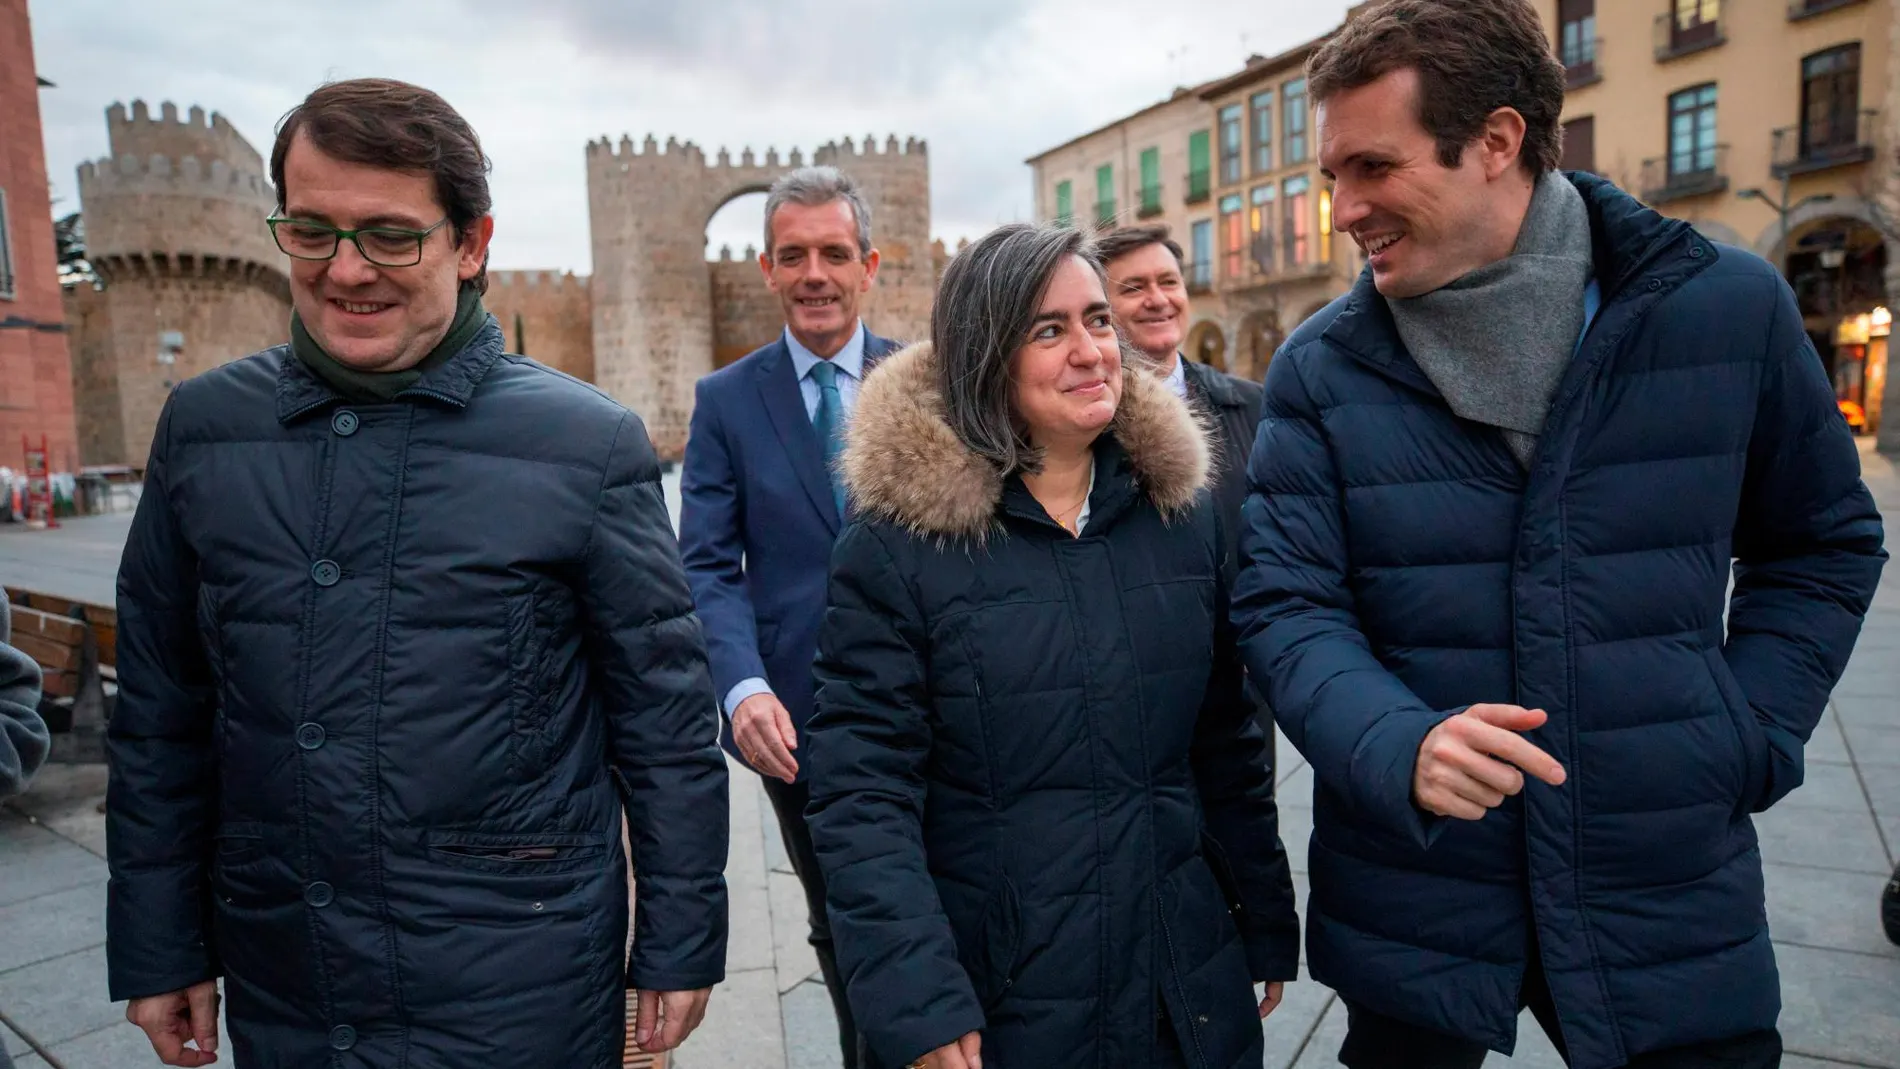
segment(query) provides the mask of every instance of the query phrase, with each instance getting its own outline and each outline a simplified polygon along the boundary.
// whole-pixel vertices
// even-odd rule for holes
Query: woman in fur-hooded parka
[[[1260,1065],[1263,1036],[1252,983],[1296,976],[1299,933],[1262,735],[1247,713],[1219,575],[1226,543],[1205,489],[1209,461],[1204,429],[1160,380],[1129,367],[1114,420],[1096,440],[1089,518],[1079,538],[1052,520],[1020,480],[969,450],[949,426],[932,347],[921,344],[886,360],[865,382],[842,467],[857,516],[839,542],[816,672],[820,687],[809,747],[813,797],[809,812],[842,970],[874,1065],[899,1066],[979,1029],[984,1069],[1185,1065],[1215,1069]]]

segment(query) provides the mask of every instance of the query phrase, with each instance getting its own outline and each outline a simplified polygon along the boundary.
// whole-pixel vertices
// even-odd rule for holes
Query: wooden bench
[[[12,645],[33,658],[42,669],[42,697],[39,711],[54,735],[51,760],[71,763],[103,761],[104,726],[116,702],[116,612],[109,608],[8,586],[6,590],[11,606]]]

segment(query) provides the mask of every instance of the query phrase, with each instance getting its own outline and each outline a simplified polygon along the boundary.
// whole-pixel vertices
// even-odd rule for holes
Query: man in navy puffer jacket
[[[1879,513],[1859,476],[1858,457],[1788,286],[1758,257],[1708,241],[1595,177],[1557,173],[1564,75],[1525,0],[1393,0],[1349,23],[1309,63],[1322,167],[1335,181],[1334,220],[1370,257],[1360,284],[1296,331],[1270,367],[1242,527],[1246,564],[1232,608],[1249,668],[1316,777],[1308,937],[1312,975],[1340,991],[1351,1016],[1340,1060],[1349,1067],[1478,1067],[1487,1048],[1509,1052],[1526,1005],[1576,1068],[1778,1065],[1779,983],[1765,915],[1762,863],[1751,819],[1801,784],[1804,747],[1850,654],[1885,558]]]

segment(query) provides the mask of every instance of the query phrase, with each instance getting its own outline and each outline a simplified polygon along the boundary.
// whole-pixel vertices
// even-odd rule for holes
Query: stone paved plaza
[[[1876,907],[1900,832],[1900,566],[1890,566],[1852,663],[1807,751],[1807,783],[1757,822],[1767,874],[1770,918],[1781,971],[1789,1069],[1854,1066],[1900,1069],[1900,951],[1881,934]],[[105,776],[97,765],[50,768],[26,797],[0,807],[0,1036],[22,1069],[127,1069],[158,1064],[143,1040],[105,996],[103,819],[96,811]],[[727,982],[716,991],[706,1023],[674,1059],[678,1069],[827,1069],[838,1065],[833,1018],[805,934],[803,899],[778,840],[776,823],[755,777],[735,767],[729,880],[733,910]],[[0,532],[0,580],[79,598],[109,601],[126,515],[76,520],[57,532]],[[1265,1026],[1269,1067],[1307,1069],[1333,1065],[1344,1026],[1344,1010],[1329,991],[1309,981],[1291,985],[1285,1002]],[[1311,828],[1311,773],[1282,739],[1280,781],[1283,827],[1303,896],[1306,840]],[[1892,530],[1900,527],[1900,469],[1866,451],[1865,472]],[[1516,1058],[1493,1057],[1489,1065],[1549,1069],[1561,1065],[1527,1014]]]

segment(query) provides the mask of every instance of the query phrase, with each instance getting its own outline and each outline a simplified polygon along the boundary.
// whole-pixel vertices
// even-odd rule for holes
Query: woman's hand
[[[1284,989],[1284,982],[1268,982],[1265,987],[1265,993],[1259,1005],[1259,1017],[1264,1020],[1275,1010],[1282,1000]]]
[[[981,1069],[980,1034],[972,1030],[954,1043],[943,1046],[910,1063],[905,1069]]]

